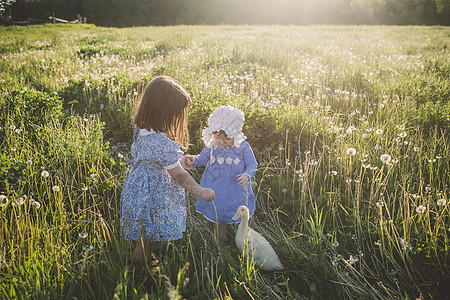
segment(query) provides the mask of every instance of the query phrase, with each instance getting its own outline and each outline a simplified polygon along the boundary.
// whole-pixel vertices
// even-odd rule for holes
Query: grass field
[[[121,29],[96,27],[91,25],[43,25],[36,27],[0,27],[0,108],[0,206],[0,299],[41,299],[58,298],[81,299],[415,299],[448,299],[450,276],[449,238],[450,234],[449,196],[450,170],[450,27],[326,26],[214,26],[141,27]],[[162,74],[172,76],[189,90],[194,102],[188,115],[192,146],[188,153],[197,154],[204,147],[200,138],[209,114],[219,105],[233,105],[246,114],[244,131],[260,165],[252,184],[257,197],[254,227],[271,243],[285,267],[284,272],[266,273],[256,268],[244,258],[234,245],[217,242],[215,227],[194,211],[195,197],[188,195],[188,229],[181,240],[170,243],[170,256],[159,257],[147,268],[135,269],[129,261],[134,247],[120,237],[119,202],[132,140],[131,112],[141,90],[153,77]],[[192,170],[194,178],[200,180],[202,168]],[[238,226],[231,226],[232,236]]]

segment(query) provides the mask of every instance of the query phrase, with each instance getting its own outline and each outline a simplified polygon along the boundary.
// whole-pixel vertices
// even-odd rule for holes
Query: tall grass
[[[189,26],[112,29],[85,25],[0,27],[1,74],[0,83],[2,113],[0,117],[1,159],[0,295],[4,298],[91,298],[305,299],[376,299],[443,298],[447,295],[450,270],[448,248],[450,232],[448,186],[450,181],[449,104],[450,77],[449,29],[445,27],[389,27],[313,26],[309,27],[245,26]],[[153,77],[162,74],[171,75],[188,89],[194,100],[189,119],[192,146],[190,152],[196,154],[203,148],[200,136],[208,116],[218,105],[234,105],[246,114],[245,132],[260,165],[252,184],[257,198],[254,225],[271,243],[286,268],[283,272],[265,273],[257,269],[234,245],[217,242],[217,229],[195,212],[195,198],[188,194],[188,228],[182,240],[170,243],[168,256],[156,257],[147,267],[135,268],[129,261],[134,246],[121,239],[118,219],[119,201],[132,139],[131,113],[137,96]],[[201,167],[191,172],[198,181],[202,171]],[[237,226],[231,226],[230,235],[234,235]]]

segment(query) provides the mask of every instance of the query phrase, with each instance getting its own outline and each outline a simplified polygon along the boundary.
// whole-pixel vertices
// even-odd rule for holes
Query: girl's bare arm
[[[203,188],[193,179],[189,173],[180,166],[175,167],[175,168],[167,170],[170,175],[186,190],[199,197],[207,201],[212,201],[215,197],[215,192],[208,188]]]

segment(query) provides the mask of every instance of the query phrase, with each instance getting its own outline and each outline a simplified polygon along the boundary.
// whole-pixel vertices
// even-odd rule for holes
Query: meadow
[[[450,272],[449,242],[450,232],[449,196],[450,168],[450,28],[415,26],[197,26],[105,28],[88,25],[47,25],[23,27],[0,27],[0,145],[0,298],[7,299],[359,299],[448,299]],[[156,257],[152,264],[144,268],[134,268],[129,259],[135,246],[120,238],[119,204],[133,133],[131,114],[142,89],[154,76],[170,75],[187,88],[193,99],[189,114],[190,154],[197,154],[203,147],[200,135],[209,115],[218,105],[232,105],[242,110],[246,117],[244,132],[255,153],[259,166],[252,184],[257,198],[254,226],[271,243],[285,267],[283,272],[266,273],[253,266],[232,243],[218,242],[216,228],[195,211],[195,196],[187,195],[188,223],[183,239],[171,242],[168,256]],[[202,168],[190,171],[196,180],[200,180]],[[231,236],[238,226],[231,226]]]

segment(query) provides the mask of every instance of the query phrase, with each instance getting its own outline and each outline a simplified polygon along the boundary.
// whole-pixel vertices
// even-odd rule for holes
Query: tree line
[[[36,23],[49,21],[49,16],[55,16],[64,19],[73,20],[80,16],[87,18],[88,23],[93,23],[99,26],[123,27],[157,25],[200,24],[210,25],[223,24],[275,24],[296,25],[319,24],[351,24],[420,25],[450,25],[450,0],[444,0],[69,0],[0,0],[0,17],[2,24],[7,25],[20,21],[29,20]]]

